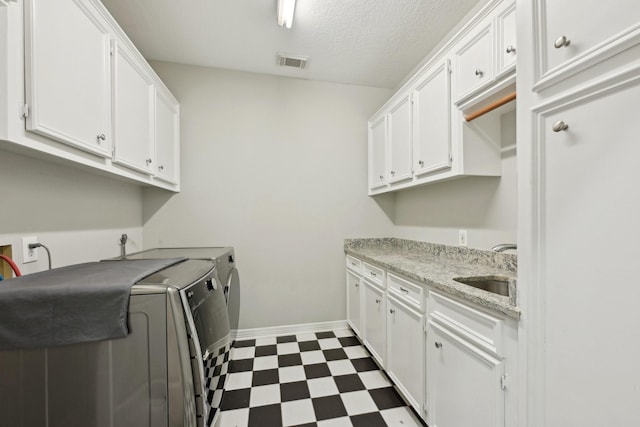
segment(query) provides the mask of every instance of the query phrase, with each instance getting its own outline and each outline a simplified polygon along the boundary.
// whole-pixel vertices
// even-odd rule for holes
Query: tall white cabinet
[[[640,157],[638,110],[637,106],[640,93],[640,3],[634,0],[619,0],[614,6],[597,1],[557,0],[519,0],[517,4],[518,36],[518,73],[519,273],[518,285],[523,318],[520,325],[522,369],[519,380],[521,400],[520,426],[551,427],[583,425],[640,426],[640,390],[638,386],[640,345],[634,337],[634,326],[640,324],[640,289],[637,285],[637,244],[640,234],[635,224],[640,216],[640,194],[636,188],[640,175],[636,160]]]

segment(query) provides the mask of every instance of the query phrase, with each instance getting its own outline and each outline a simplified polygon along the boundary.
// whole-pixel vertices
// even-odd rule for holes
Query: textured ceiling
[[[289,31],[278,26],[276,20],[277,0],[101,0],[147,59],[239,70],[393,89],[479,0],[297,0],[293,26]],[[276,52],[308,56],[310,60],[305,70],[281,68],[276,63]]]

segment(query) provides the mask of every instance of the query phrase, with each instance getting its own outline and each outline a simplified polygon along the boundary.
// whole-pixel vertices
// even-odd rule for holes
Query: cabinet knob
[[[513,46],[511,45],[506,48],[506,53],[509,54],[514,53],[516,52],[516,48]]]
[[[420,166],[424,166],[424,162],[423,160],[419,160],[418,163]]]
[[[484,73],[483,72],[482,70],[478,69],[475,70],[475,75],[479,77],[482,77]]]
[[[379,177],[381,181],[384,179],[383,175],[380,175]]]
[[[159,171],[163,171],[164,167],[165,166],[162,165],[158,166]]]
[[[148,164],[149,166],[152,162],[152,159],[148,158],[150,159],[146,159],[147,166]]]
[[[395,309],[391,309],[389,310],[390,314],[395,314]]]
[[[436,343],[434,344],[437,349],[443,348],[442,347],[442,343],[438,342],[434,342]]]
[[[101,141],[105,141],[106,139],[106,138],[105,134],[100,134],[98,135],[97,136],[97,140],[99,144]]]
[[[381,301],[380,299],[379,299],[377,299],[375,300],[378,305]]]
[[[358,288],[359,287],[359,283],[355,283],[355,287]]]
[[[563,47],[567,47],[569,46],[571,42],[565,35],[562,36],[556,39],[556,40],[554,43],[554,47],[557,49],[559,49]]]
[[[393,177],[395,175],[395,171],[392,171],[390,172]]]
[[[558,132],[565,131],[569,128],[568,124],[567,124],[563,121],[558,121],[553,124],[552,129],[554,132]]]

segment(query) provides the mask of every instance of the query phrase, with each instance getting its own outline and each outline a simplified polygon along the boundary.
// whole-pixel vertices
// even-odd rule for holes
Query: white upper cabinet
[[[0,126],[0,137],[8,148],[13,148],[74,167],[88,168],[144,185],[149,185],[173,191],[180,191],[179,144],[179,104],[99,0],[16,0],[4,2],[0,1]]]
[[[421,69],[408,79],[404,86],[369,120],[369,196],[463,176],[501,176],[501,127],[499,114],[485,116],[471,124],[465,122],[463,115],[485,106],[492,97],[503,97],[515,87],[515,4],[513,0],[494,0],[489,2],[455,35],[437,51],[430,56]],[[496,55],[499,49],[504,55]]]
[[[107,24],[90,3],[71,0],[26,0],[26,26],[25,49],[27,102],[30,110],[27,120],[27,129],[56,140],[104,157],[111,156],[111,124],[110,55],[110,36]]]
[[[160,87],[156,87],[156,92],[155,105],[155,127],[156,157],[155,176],[159,179],[174,184],[179,183],[180,159],[179,145],[180,139],[180,133],[179,122],[180,114],[178,102],[167,92]]]
[[[392,106],[388,114],[389,154],[389,161],[390,167],[388,179],[390,184],[412,179],[412,173],[411,163],[412,153],[412,120],[411,97],[409,92]]]
[[[497,20],[498,42],[498,48],[497,57],[498,61],[497,76],[510,71],[516,64],[517,45],[516,36],[516,4],[512,4],[499,14]]]
[[[155,91],[152,79],[134,55],[125,47],[120,45],[114,40],[112,44],[113,59],[112,63],[113,91],[113,118],[114,152],[113,161],[140,172],[151,174],[153,170],[154,144],[154,113]]]
[[[640,3],[636,0],[619,0],[609,3],[598,0],[535,0],[535,6],[539,14],[534,22],[537,35],[538,61],[538,81],[533,89],[539,90],[608,58],[640,42]]]
[[[416,176],[442,171],[451,167],[451,113],[449,60],[447,59],[424,75],[418,82],[413,92],[413,168]]]
[[[493,47],[493,35],[491,22],[488,22],[476,29],[458,45],[454,52],[454,71],[456,82],[456,99],[459,100],[467,96],[475,90],[492,81],[494,76]]]
[[[386,160],[387,138],[386,115],[383,115],[377,119],[370,122],[369,127],[369,190],[371,190],[387,186],[386,171]]]

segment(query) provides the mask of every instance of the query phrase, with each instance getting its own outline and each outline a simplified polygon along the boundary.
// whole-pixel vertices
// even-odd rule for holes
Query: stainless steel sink
[[[476,277],[464,277],[454,278],[453,280],[466,285],[489,292],[504,296],[510,296],[510,285],[514,280],[501,276],[478,276]]]

